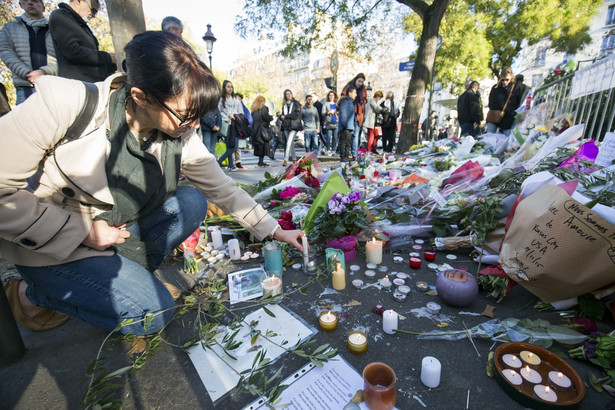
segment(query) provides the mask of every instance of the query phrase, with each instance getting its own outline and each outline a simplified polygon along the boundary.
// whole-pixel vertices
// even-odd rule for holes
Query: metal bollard
[[[6,296],[4,289],[1,287],[0,294],[0,365],[8,365],[22,358],[25,352],[25,347],[23,341]]]

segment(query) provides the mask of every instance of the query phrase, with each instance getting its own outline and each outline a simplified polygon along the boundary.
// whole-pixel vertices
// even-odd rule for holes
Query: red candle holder
[[[421,267],[422,261],[420,258],[416,257],[411,257],[409,261],[410,265],[410,267],[414,269],[418,269]]]
[[[424,259],[427,261],[434,261],[436,257],[436,252],[432,249],[426,249],[424,252]]]

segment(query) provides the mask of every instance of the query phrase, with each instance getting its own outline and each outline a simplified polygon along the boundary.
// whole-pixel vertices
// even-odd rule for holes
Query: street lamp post
[[[206,44],[206,49],[208,53],[209,57],[210,66],[210,70],[213,70],[212,65],[212,56],[211,56],[213,48],[213,43],[217,40],[211,30],[212,25],[208,24],[207,25],[207,30],[204,36],[202,37]]]

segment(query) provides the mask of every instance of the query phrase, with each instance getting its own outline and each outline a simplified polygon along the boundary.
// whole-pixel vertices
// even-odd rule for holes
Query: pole
[[[211,72],[213,72],[212,63],[212,58],[211,53],[209,53],[210,69]]]
[[[433,131],[431,125],[431,116],[432,106],[433,90],[433,86],[435,74],[435,55],[434,58],[434,62],[432,68],[431,76],[430,81],[430,93],[428,105],[428,115],[427,120],[428,128],[428,132],[427,136],[428,140],[429,140],[433,141],[433,137],[432,133]],[[436,53],[437,55],[437,51],[436,49]]]

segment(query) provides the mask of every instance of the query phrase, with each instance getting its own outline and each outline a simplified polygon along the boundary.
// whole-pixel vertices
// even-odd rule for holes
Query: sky
[[[235,33],[234,28],[235,16],[242,12],[243,0],[142,0],[145,17],[160,21],[166,16],[172,15],[180,19],[184,25],[184,37],[188,37],[193,43],[202,45],[204,49],[205,44],[202,38],[207,29],[207,24],[212,24],[211,29],[217,40],[213,45],[212,60],[214,70],[227,71],[238,56],[241,50],[248,47],[252,48],[255,41],[250,42],[242,39]]]

